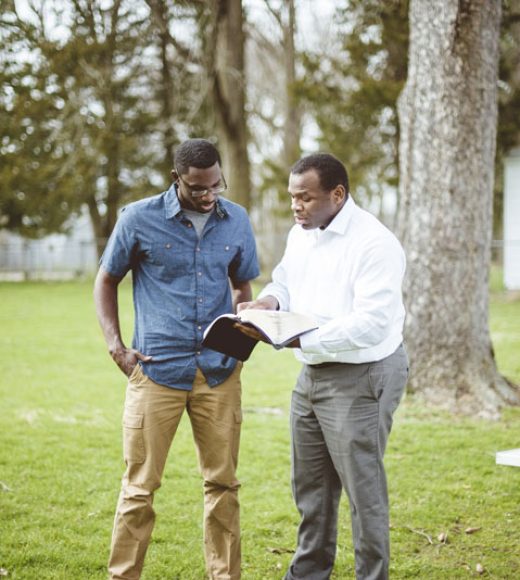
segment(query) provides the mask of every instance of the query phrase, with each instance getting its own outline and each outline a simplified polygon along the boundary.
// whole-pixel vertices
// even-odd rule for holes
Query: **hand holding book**
[[[238,315],[228,314],[219,316],[209,325],[204,334],[203,345],[241,360],[246,360],[256,345],[260,340],[273,345],[276,349],[299,346],[299,336],[318,327],[316,321],[309,317],[301,314],[291,312],[251,308],[240,309]]]
[[[280,306],[277,299],[273,296],[267,296],[252,301],[240,303],[237,306],[237,313],[247,309],[264,310],[268,310],[275,311],[279,310]]]
[[[264,335],[259,331],[250,325],[237,322],[233,326],[245,335],[255,340],[264,342],[271,345],[271,341]],[[284,347],[289,348],[300,348],[300,341],[299,336],[289,343],[284,344]]]
[[[255,340],[267,342],[267,340],[262,333],[261,333],[253,327],[249,325],[244,324],[237,322],[232,326],[247,336]]]

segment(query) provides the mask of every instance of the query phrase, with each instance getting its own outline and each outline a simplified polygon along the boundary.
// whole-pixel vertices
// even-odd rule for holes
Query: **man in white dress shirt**
[[[394,413],[402,397],[408,374],[408,361],[402,342],[404,311],[401,290],[406,258],[398,239],[371,214],[358,207],[350,196],[346,169],[338,159],[326,153],[317,153],[300,159],[291,169],[288,189],[296,225],[290,231],[284,256],[273,272],[272,279],[255,301],[243,303],[237,308],[279,309],[310,314],[318,320],[319,328],[301,336],[289,345],[303,365],[292,395],[291,412],[292,459],[292,485],[295,502],[301,516],[296,553],[285,576],[286,580],[321,580],[330,578],[335,560],[338,510],[342,487],[349,497],[355,557],[356,578],[365,580],[388,579],[389,559],[389,515],[387,487],[383,459]]]

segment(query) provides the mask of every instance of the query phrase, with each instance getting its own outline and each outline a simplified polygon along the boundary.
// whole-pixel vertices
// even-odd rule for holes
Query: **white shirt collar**
[[[350,194],[346,202],[339,212],[336,215],[331,222],[325,229],[326,230],[321,230],[321,233],[326,232],[335,233],[341,235],[345,234],[350,223],[354,212],[356,207],[356,205],[353,199]]]

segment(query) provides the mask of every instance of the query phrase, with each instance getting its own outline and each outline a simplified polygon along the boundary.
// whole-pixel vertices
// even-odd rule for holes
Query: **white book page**
[[[317,322],[310,317],[302,314],[282,311],[251,309],[242,310],[238,315],[239,319],[244,322],[249,322],[262,331],[270,340],[274,345],[281,345],[302,334],[318,327]]]

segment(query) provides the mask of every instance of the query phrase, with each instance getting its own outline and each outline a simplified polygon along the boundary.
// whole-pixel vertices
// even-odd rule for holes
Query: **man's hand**
[[[250,309],[273,310],[278,310],[279,306],[278,300],[273,296],[269,296],[264,296],[264,298],[248,302],[239,303],[237,306],[237,313],[243,310]],[[234,327],[240,330],[244,334],[254,339],[269,343],[269,341],[259,332],[255,329],[247,325],[236,323],[235,322]],[[301,348],[300,339],[298,337],[285,346],[287,348]]]
[[[247,336],[253,339],[265,342],[268,342],[264,335],[254,328],[248,325],[239,323],[237,322],[232,326]]]
[[[264,298],[252,301],[239,303],[237,306],[237,313],[243,310],[249,309],[272,310],[277,310],[279,306],[277,299],[272,296],[266,296]],[[234,327],[240,330],[244,334],[254,339],[268,343],[269,341],[265,338],[263,334],[250,326],[238,323],[235,323]]]
[[[274,310],[278,310],[279,306],[278,301],[274,296],[266,296],[264,298],[248,302],[242,302],[237,305],[237,313],[242,310],[249,309]]]
[[[111,351],[110,352],[111,356],[123,373],[128,377],[131,375],[139,360],[144,362],[148,362],[152,360],[153,357],[144,355],[136,350],[122,347]]]

